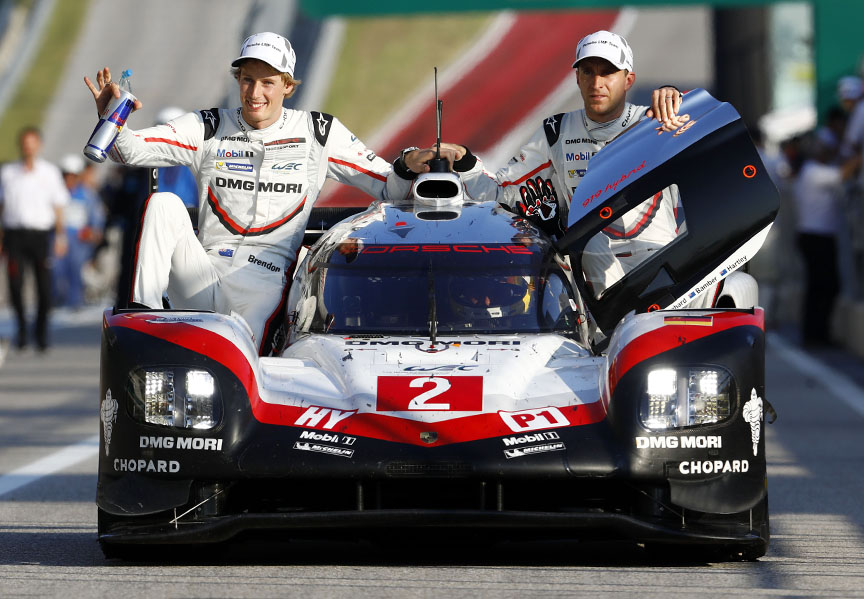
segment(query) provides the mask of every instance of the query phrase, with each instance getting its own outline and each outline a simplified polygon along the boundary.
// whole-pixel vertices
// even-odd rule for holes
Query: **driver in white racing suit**
[[[391,165],[366,147],[340,121],[329,114],[285,109],[282,104],[300,82],[292,78],[296,57],[289,41],[276,33],[258,33],[246,39],[232,69],[239,83],[242,106],[233,110],[213,108],[189,113],[162,125],[136,131],[122,129],[109,156],[122,164],[156,167],[187,164],[197,178],[200,210],[197,239],[182,201],[172,193],[154,193],[146,202],[138,235],[131,302],[150,308],[161,308],[164,291],[175,308],[208,309],[224,313],[238,312],[250,326],[260,353],[266,356],[272,349],[272,337],[283,318],[285,302],[310,211],[327,177],[355,186],[376,198],[384,198]],[[113,95],[119,95],[107,68],[97,73],[97,87],[85,78],[101,111]]]
[[[646,116],[658,119],[658,133],[674,131],[686,122],[686,117],[677,115],[682,95],[675,87],[667,86],[654,90],[651,107],[634,105],[626,101],[626,93],[635,81],[632,49],[622,36],[606,31],[598,31],[582,38],[577,46],[576,59],[572,66],[577,70],[577,82],[586,108],[547,117],[516,156],[494,174],[486,171],[480,159],[463,146],[452,144],[442,145],[459,159],[452,166],[462,176],[468,195],[479,200],[495,200],[512,208],[550,235],[560,237],[566,228],[571,197],[586,173],[591,158],[619,135]],[[674,189],[668,188],[659,192],[605,228],[603,234],[589,241],[583,268],[597,295],[646,258],[649,253],[666,246],[678,234],[678,197]],[[402,179],[410,179],[427,170],[426,162],[435,154],[432,149],[405,151],[393,168]],[[710,306],[714,298],[707,292],[689,306],[695,307]]]

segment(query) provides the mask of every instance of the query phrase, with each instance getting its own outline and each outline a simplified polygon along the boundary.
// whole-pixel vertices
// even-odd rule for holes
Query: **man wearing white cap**
[[[63,256],[68,246],[64,230],[64,210],[69,202],[69,195],[57,167],[41,158],[42,136],[38,129],[28,126],[20,130],[18,137],[20,160],[6,163],[0,167],[0,249],[6,254],[10,297],[17,321],[16,347],[23,350],[28,344],[25,304],[22,292],[25,268],[32,269],[36,285],[37,305],[34,334],[38,350],[43,352],[48,346],[48,322],[51,303],[51,247],[53,243],[54,256]]]
[[[64,305],[74,309],[81,308],[85,300],[82,273],[83,267],[93,256],[95,246],[101,241],[105,222],[105,216],[102,201],[95,191],[85,184],[84,178],[87,165],[84,157],[80,153],[65,155],[59,163],[64,182],[69,193],[69,201],[64,210],[64,221],[67,244],[65,255],[54,257],[53,272],[54,305]]]
[[[458,159],[453,169],[461,173],[468,194],[477,199],[498,201],[511,207],[550,235],[561,236],[566,227],[569,204],[573,194],[587,170],[590,159],[607,144],[644,116],[657,118],[663,131],[673,131],[683,123],[677,115],[682,93],[670,86],[654,90],[651,107],[634,105],[626,102],[626,94],[635,82],[633,52],[627,41],[620,35],[602,29],[579,40],[572,68],[576,68],[577,80],[585,109],[549,116],[508,164],[493,174],[485,170],[480,159],[463,146],[446,144]],[[645,253],[666,245],[677,233],[674,199],[670,190],[664,190],[604,229],[605,239],[597,238],[589,245],[588,252],[596,252],[598,269],[588,277],[597,276],[593,282],[598,293],[645,258]],[[435,155],[434,148],[405,152],[394,165],[394,172],[404,179],[409,179],[429,169],[425,162]],[[609,252],[613,252],[618,260],[610,260]]]
[[[635,81],[632,50],[623,36],[602,30],[583,37],[577,45],[576,59],[572,66],[576,69],[577,81],[585,109],[549,116],[508,164],[493,174],[484,171],[481,160],[464,147],[447,144],[451,148],[455,147],[458,159],[453,168],[462,173],[468,193],[474,198],[495,199],[518,210],[550,234],[560,234],[566,225],[570,199],[586,171],[590,158],[605,145],[645,115],[656,117],[664,129],[673,130],[680,124],[676,116],[681,99],[680,91],[671,86],[653,91],[652,107],[632,105],[626,101],[626,93]],[[425,163],[432,156],[434,148],[405,153],[394,168],[405,179],[429,169]]]
[[[154,193],[145,205],[136,253],[131,302],[153,308],[161,308],[163,292],[167,292],[174,308],[211,309],[222,313],[238,312],[249,323],[260,351],[264,356],[272,350],[272,338],[283,318],[284,304],[309,214],[326,177],[358,187],[375,198],[383,198],[391,165],[374,154],[337,119],[325,113],[284,109],[282,104],[301,82],[293,77],[296,56],[288,40],[276,33],[257,33],[246,39],[231,68],[240,88],[241,106],[232,110],[215,108],[186,114],[165,124],[137,131],[122,129],[111,152],[111,159],[125,164],[156,167],[186,164],[197,177],[199,198],[199,233],[197,239],[182,202],[173,194]],[[85,77],[100,112],[112,97],[120,95],[107,67],[97,74],[95,85]]]

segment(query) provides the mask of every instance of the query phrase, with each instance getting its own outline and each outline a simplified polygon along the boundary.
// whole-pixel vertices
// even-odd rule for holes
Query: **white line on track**
[[[56,452],[17,469],[7,474],[0,476],[0,497],[39,479],[74,465],[95,455],[99,449],[99,437],[98,435],[66,447]]]
[[[833,395],[844,402],[860,415],[864,417],[864,391],[852,380],[842,373],[809,356],[804,352],[787,343],[778,335],[774,333],[768,333],[767,338],[768,347],[783,359],[804,374],[817,380]]]

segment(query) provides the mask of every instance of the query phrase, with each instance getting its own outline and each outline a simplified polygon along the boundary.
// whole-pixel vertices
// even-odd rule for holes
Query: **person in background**
[[[481,160],[466,147],[456,144],[441,144],[455,153],[454,170],[461,174],[468,195],[479,200],[495,200],[522,216],[550,236],[561,238],[567,227],[571,198],[585,175],[595,154],[644,117],[657,119],[659,134],[674,131],[690,118],[678,113],[683,96],[674,86],[664,86],[652,92],[652,106],[637,106],[626,100],[636,80],[633,51],[626,39],[616,33],[600,30],[583,37],[577,45],[573,69],[585,108],[548,116],[507,165],[492,173],[485,170]],[[598,298],[604,290],[678,235],[677,209],[680,204],[676,187],[662,190],[608,226],[586,245],[582,266],[589,283]],[[404,180],[410,180],[429,169],[426,163],[435,153],[434,148],[425,149],[409,148],[394,164],[394,173]],[[690,303],[691,307],[708,307],[715,299],[719,285]]]
[[[53,256],[64,256],[68,245],[63,222],[64,208],[69,203],[69,195],[57,167],[40,157],[42,146],[42,135],[38,128],[27,126],[20,131],[18,137],[20,160],[3,165],[0,169],[0,223],[2,227],[0,246],[7,256],[7,263],[10,297],[17,320],[17,336],[15,342],[18,349],[24,349],[28,343],[26,316],[22,293],[24,268],[29,265],[35,276],[37,296],[37,310],[34,333],[37,346],[41,352],[48,348],[48,321],[51,302],[51,247],[53,242]]]
[[[838,79],[836,92],[838,100],[844,111],[851,114],[854,110],[864,94],[864,80],[856,76],[845,76]]]
[[[817,129],[816,134],[820,141],[826,145],[838,150],[838,157],[840,156],[839,152],[843,143],[848,121],[849,113],[840,106],[835,104],[829,108],[825,118],[825,124]]]
[[[861,162],[860,154],[854,155],[839,165],[835,164],[838,151],[815,135],[794,186],[794,196],[797,212],[797,245],[805,265],[805,290],[801,316],[802,344],[811,347],[831,345],[831,319],[835,300],[840,288],[837,245],[839,236],[843,233],[845,195],[843,186],[855,173]]]
[[[94,257],[97,262],[102,262],[116,254],[117,266],[113,304],[120,307],[125,306],[128,299],[128,291],[131,285],[135,246],[135,234],[139,217],[149,193],[149,168],[118,167],[110,170],[100,191],[106,209],[106,235],[101,244],[96,248]]]
[[[64,256],[56,256],[53,270],[55,299],[56,303],[74,309],[82,308],[85,299],[82,278],[82,269],[92,259],[95,248],[102,240],[105,218],[104,209],[98,195],[84,183],[85,159],[79,154],[70,154],[63,157],[60,163],[60,169],[67,189],[70,195],[70,201],[66,208],[64,222],[68,247]]]

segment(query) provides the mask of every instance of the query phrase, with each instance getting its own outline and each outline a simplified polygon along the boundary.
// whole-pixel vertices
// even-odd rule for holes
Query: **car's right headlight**
[[[174,367],[167,368],[142,368],[135,371],[130,375],[130,394],[133,400],[133,413],[137,420],[147,423],[178,428],[211,429],[221,421],[222,405],[216,378],[208,370]]]
[[[643,426],[651,430],[664,430],[716,423],[727,419],[732,412],[733,380],[731,374],[723,368],[704,366],[706,367],[661,368],[650,370],[647,374],[640,406],[640,418]]]

